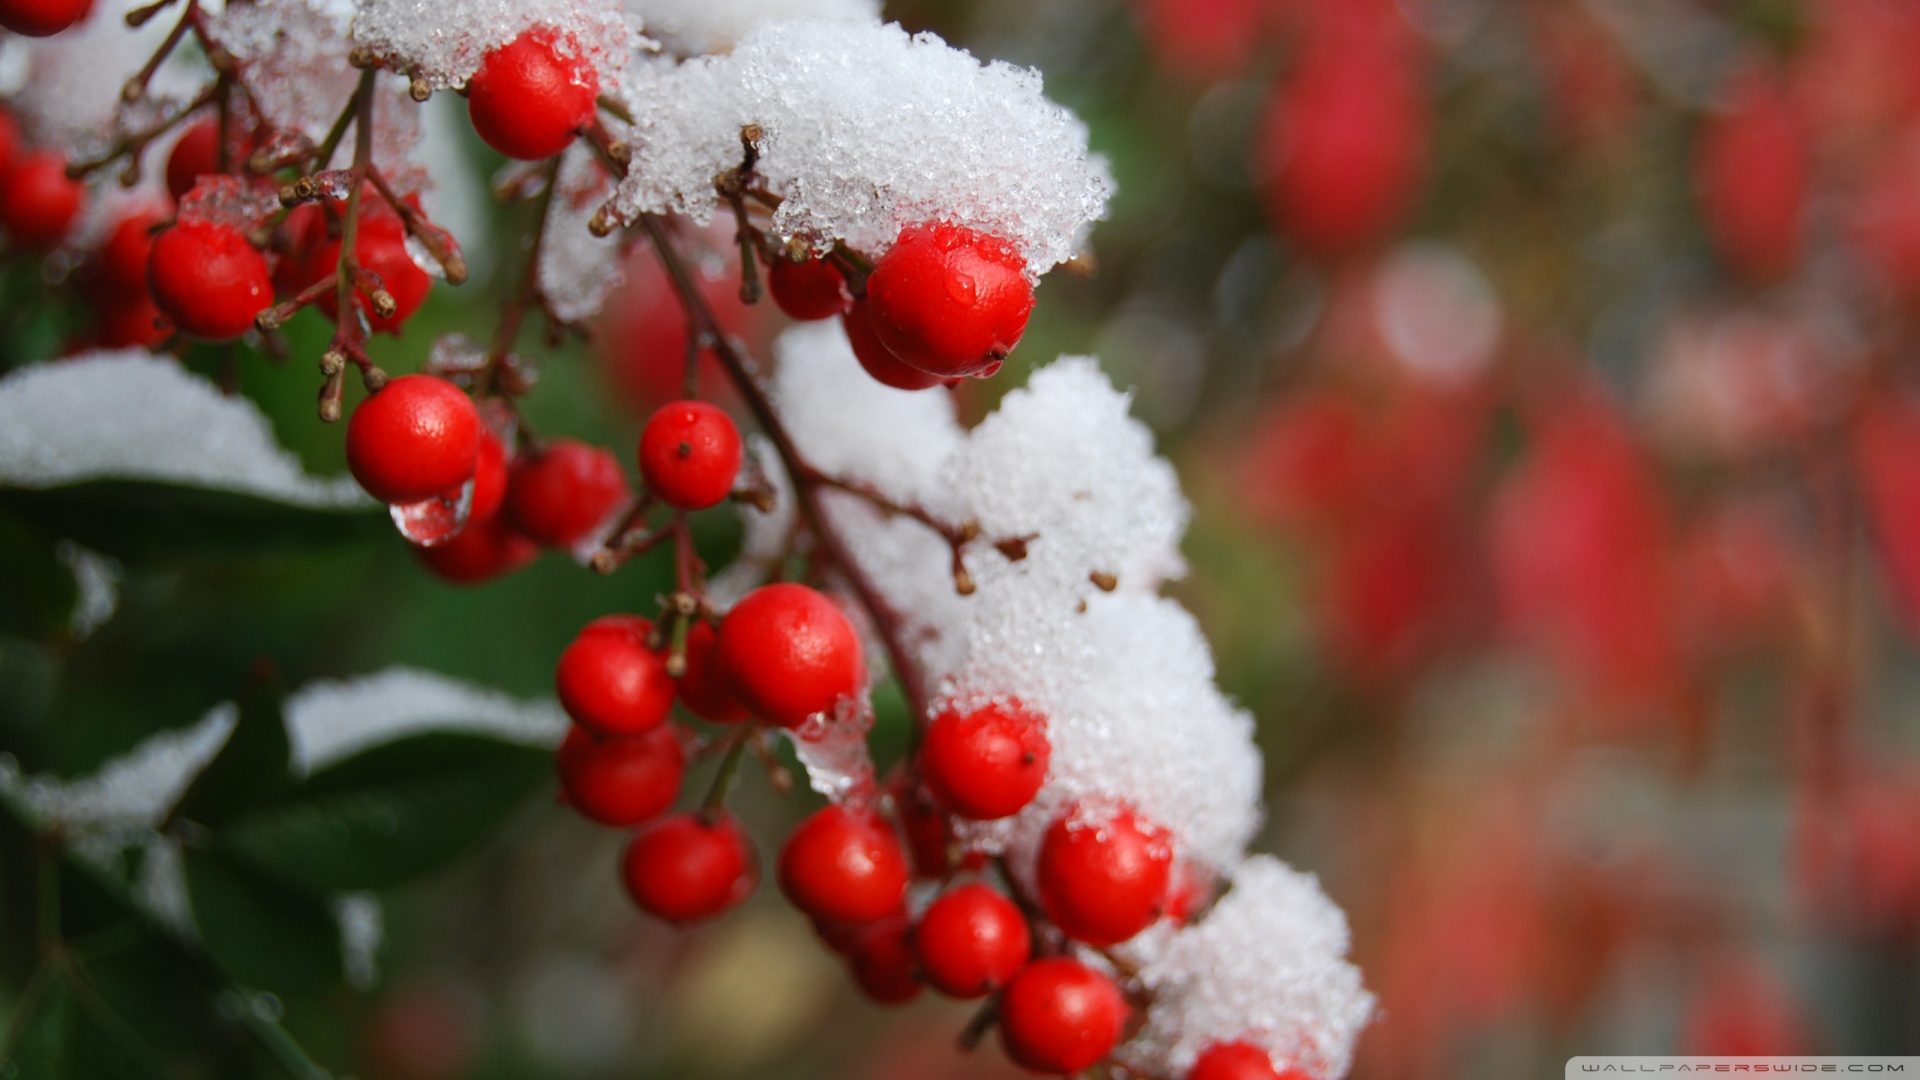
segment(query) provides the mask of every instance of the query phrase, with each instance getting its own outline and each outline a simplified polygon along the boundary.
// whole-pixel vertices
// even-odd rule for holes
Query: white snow
[[[309,507],[348,507],[371,505],[349,476],[324,481],[306,474],[293,455],[278,445],[266,417],[246,398],[225,396],[210,382],[185,370],[172,358],[130,349],[87,353],[66,360],[19,369],[0,380],[0,485],[43,489],[101,479],[153,480],[242,493]]]
[[[82,159],[104,150],[118,129],[136,130],[162,115],[170,115],[194,97],[208,81],[207,66],[183,49],[161,67],[149,85],[149,100],[137,108],[122,110],[121,93],[126,82],[145,64],[178,20],[179,6],[132,30],[123,17],[146,0],[99,0],[84,23],[54,36],[26,41],[26,77],[9,102],[32,144],[56,148]],[[155,156],[148,161],[149,168],[162,167],[165,159]]]
[[[537,746],[556,746],[566,730],[567,719],[556,703],[546,700],[529,703],[435,673],[396,666],[370,676],[309,682],[287,700],[285,711],[294,774],[307,775],[377,745],[429,731],[469,732]]]
[[[742,125],[758,124],[764,132],[759,173],[784,200],[770,226],[778,237],[803,237],[823,249],[838,239],[875,256],[885,251],[907,225],[943,220],[1002,237],[1023,254],[1034,277],[1080,250],[1093,221],[1103,216],[1113,188],[1103,160],[1089,155],[1085,124],[1044,97],[1039,73],[997,62],[986,65],[928,33],[910,37],[897,26],[797,18],[757,24],[724,56],[635,65],[624,91],[635,119],[633,164],[615,206],[628,221],[645,212],[681,211],[705,223],[715,207],[714,176],[740,164]]]
[[[1316,880],[1268,856],[1255,856],[1241,865],[1226,896],[1196,925],[1174,933],[1139,975],[1155,997],[1142,1030],[1121,1052],[1122,1060],[1153,1075],[1183,1075],[1200,1052],[1216,1042],[1244,1040],[1266,1048],[1280,1064],[1302,1068],[1318,1080],[1336,1080],[1348,1071],[1358,1033],[1374,1017],[1375,999],[1362,987],[1360,972],[1345,959],[1350,937],[1343,913],[1322,893]]]
[[[627,10],[642,20],[646,33],[676,55],[689,56],[729,50],[755,24],[776,19],[814,18],[850,22],[871,22],[879,17],[880,4],[875,0],[627,0]]]
[[[348,38],[354,10],[349,0],[257,0],[253,3],[233,4],[209,20],[208,35],[239,62],[240,74],[265,118],[280,132],[300,135],[316,146],[323,142],[355,90],[361,73],[346,62],[353,43]],[[391,172],[402,169],[420,138],[419,108],[407,97],[408,80],[388,73],[379,77],[375,100],[374,159]],[[334,165],[344,165],[352,143],[349,137],[336,152]]]
[[[565,152],[541,241],[537,285],[552,314],[567,323],[582,323],[599,313],[609,293],[624,281],[624,254],[633,234],[619,231],[605,237],[594,237],[587,224],[612,194],[614,186],[592,150],[577,143]]]
[[[352,24],[353,39],[396,70],[416,75],[434,90],[463,87],[490,51],[512,41],[531,29],[551,31],[562,54],[588,57],[604,88],[610,89],[633,49],[643,43],[617,0],[570,0],[562,5],[535,0],[359,0]]]

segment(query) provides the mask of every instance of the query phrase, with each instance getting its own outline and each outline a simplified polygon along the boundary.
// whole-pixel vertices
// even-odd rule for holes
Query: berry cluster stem
[[[640,217],[639,226],[645,231],[663,265],[684,309],[704,338],[794,479],[794,490],[801,515],[819,542],[824,555],[840,570],[859,605],[865,610],[879,635],[913,712],[915,738],[928,717],[930,698],[923,673],[904,645],[900,615],[883,599],[819,507],[818,495],[825,474],[808,463],[781,419],[761,381],[757,365],[725,333],[695,281],[685,260],[661,218],[651,214]]]

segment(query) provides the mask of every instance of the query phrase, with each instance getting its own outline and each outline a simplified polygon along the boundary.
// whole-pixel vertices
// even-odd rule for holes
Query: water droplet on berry
[[[422,547],[432,547],[452,539],[466,524],[472,504],[474,482],[470,479],[459,488],[429,499],[413,503],[390,505],[390,513],[397,529],[409,542]]]

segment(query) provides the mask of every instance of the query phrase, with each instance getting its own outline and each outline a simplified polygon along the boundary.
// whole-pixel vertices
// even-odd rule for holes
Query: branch
[[[843,573],[858,603],[865,609],[880,636],[915,716],[914,733],[926,722],[929,703],[925,677],[902,642],[901,620],[848,551],[844,540],[830,525],[818,502],[818,491],[825,483],[822,472],[807,463],[775,409],[753,361],[727,337],[659,216],[646,214],[638,222],[651,241],[685,309],[711,343],[712,350],[792,476],[799,509],[825,554]]]

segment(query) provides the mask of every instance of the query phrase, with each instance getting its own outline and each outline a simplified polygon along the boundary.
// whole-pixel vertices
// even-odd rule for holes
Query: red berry
[[[508,466],[505,446],[497,435],[483,423],[475,467],[467,527],[471,528],[496,517],[505,499],[508,485]]]
[[[610,615],[591,622],[562,654],[556,669],[556,689],[563,708],[576,721],[607,734],[636,735],[663,724],[671,708],[675,686],[666,672],[665,656],[647,647],[653,625],[646,619],[630,615]]]
[[[670,808],[679,793],[685,766],[685,753],[671,725],[659,725],[637,736],[605,736],[575,724],[556,753],[556,769],[568,803],[586,817],[608,826],[630,826],[652,818]]]
[[[131,297],[148,298],[148,266],[156,228],[163,219],[151,210],[139,210],[127,215],[118,222],[101,246],[98,256],[97,282],[101,291],[117,298]]]
[[[105,296],[99,313],[98,346],[105,348],[143,347],[154,348],[166,341],[174,331],[144,291],[135,295],[119,297]]]
[[[211,341],[233,340],[252,328],[257,314],[272,303],[272,284],[266,259],[238,229],[204,220],[181,220],[155,236],[148,261],[148,285],[155,304],[185,334]]]
[[[748,836],[733,817],[722,814],[709,822],[701,814],[685,813],[668,816],[637,832],[624,853],[622,869],[625,886],[638,907],[668,922],[686,923],[714,916],[734,906],[751,893],[755,883],[753,850]]]
[[[571,37],[558,38],[546,30],[533,30],[488,53],[467,85],[470,116],[476,131],[487,144],[510,158],[535,161],[557,154],[571,143],[578,131],[592,121],[600,86],[598,73]]]
[[[1776,279],[1790,272],[1801,258],[1803,214],[1808,195],[1811,167],[1802,124],[1786,91],[1769,72],[1757,68],[1741,72],[1736,78],[1726,111],[1703,127],[1697,152],[1697,194],[1709,236],[1722,259],[1735,271],[1758,282]]]
[[[925,786],[908,778],[897,784],[894,791],[896,806],[916,877],[924,879],[943,879],[951,873],[954,836],[949,815],[936,804]]]
[[[86,18],[93,8],[94,0],[0,0],[0,25],[13,32],[30,37],[47,37],[59,33]]]
[[[742,461],[741,439],[732,419],[722,410],[703,401],[687,400],[668,403],[655,412],[645,425],[639,442],[638,459],[642,477],[649,491],[667,505],[684,510],[702,509],[720,503],[731,492]]]
[[[883,344],[874,332],[867,298],[863,296],[842,317],[843,327],[856,358],[867,373],[879,383],[897,389],[911,391],[928,389],[946,382],[942,377],[925,372],[906,363]]]
[[[878,261],[866,284],[872,326],[880,341],[905,363],[942,378],[991,375],[1021,338],[1034,302],[1033,288],[1025,276],[1024,262],[1005,241],[967,229],[940,224],[904,229],[894,247]]]
[[[825,319],[844,313],[852,303],[845,282],[838,270],[823,259],[813,258],[797,264],[787,257],[775,257],[769,269],[768,276],[769,291],[780,310],[795,320],[809,321]]]
[[[915,958],[910,943],[910,923],[905,916],[896,916],[865,926],[854,937],[848,950],[855,981],[869,998],[882,1005],[902,1005],[918,997],[922,987],[915,968]]]
[[[1165,832],[1124,808],[1109,812],[1072,809],[1053,822],[1042,841],[1037,864],[1038,889],[1049,916],[1069,937],[1097,946],[1117,944],[1134,936],[1163,915],[1171,879],[1172,849]]]
[[[409,375],[394,379],[355,408],[346,433],[346,451],[350,472],[367,492],[382,502],[402,505],[420,502],[459,488],[475,475],[480,449],[482,424],[474,404],[465,393],[446,380],[426,375]],[[155,266],[162,255],[162,247],[178,226],[156,241]]]
[[[168,189],[177,203],[193,190],[201,176],[218,173],[219,125],[217,119],[208,118],[189,126],[176,142],[169,155],[166,167],[166,180]]]
[[[10,112],[0,109],[0,178],[4,178],[7,172],[11,170],[22,148],[23,138],[17,122]]]
[[[1172,869],[1165,907],[1165,917],[1180,925],[1186,925],[1210,903],[1213,897],[1214,882],[1205,870],[1186,859],[1176,860]]]
[[[381,317],[374,309],[370,290],[363,286],[356,290],[356,306],[364,312],[373,331],[398,335],[405,322],[417,311],[431,289],[432,277],[415,262],[407,247],[405,226],[396,215],[367,214],[361,220],[356,241],[356,259],[361,267],[379,276],[381,286],[396,303],[393,314]],[[329,238],[309,252],[307,259],[307,284],[335,270],[341,254],[341,238]],[[338,292],[329,290],[320,297],[316,304],[329,320],[338,320]]]
[[[1042,719],[1015,702],[987,705],[967,712],[945,711],[927,727],[921,762],[927,784],[937,800],[951,812],[973,819],[990,820],[1012,816],[1030,803],[1046,779],[1051,748]]]
[[[697,716],[714,723],[738,723],[750,719],[751,715],[732,694],[716,651],[718,632],[711,624],[703,620],[696,620],[687,635],[684,657],[687,669],[677,682],[680,701]]]
[[[629,489],[616,457],[609,451],[572,440],[559,439],[518,457],[511,466],[505,511],[513,526],[533,540],[550,546],[569,547],[593,533],[627,496]]]
[[[478,584],[518,569],[538,555],[538,545],[514,531],[499,517],[471,523],[450,539],[431,547],[414,547],[415,554],[434,574],[452,583],[464,585]]]
[[[914,937],[915,951],[927,981],[942,993],[961,999],[981,998],[1013,977],[1029,960],[1032,942],[1027,921],[1013,901],[985,884],[973,883],[955,888],[934,901],[923,913]]]
[[[1258,132],[1260,171],[1266,175],[1264,198],[1270,217],[1300,249],[1323,262],[1350,255],[1378,241],[1403,219],[1419,194],[1425,165],[1428,121],[1426,99],[1407,51],[1382,38],[1384,29],[1374,27],[1320,38],[1307,48],[1291,76],[1279,89]]]
[[[67,177],[65,158],[56,152],[43,150],[29,153],[19,159],[0,186],[0,223],[14,247],[32,251],[46,251],[58,246],[66,237],[81,212],[85,194],[84,185]]]
[[[787,728],[798,728],[813,714],[828,712],[841,698],[857,693],[864,678],[858,637],[844,614],[827,597],[804,585],[778,583],[761,587],[742,599],[724,618],[718,636],[718,657],[737,700],[762,720]]]
[[[875,812],[834,805],[821,809],[799,825],[789,837],[779,859],[779,880],[783,893],[801,911],[818,919],[867,923],[901,911],[908,879],[905,855],[891,827]]]
[[[1278,1069],[1268,1052],[1250,1043],[1237,1041],[1214,1044],[1201,1053],[1186,1075],[1185,1080],[1312,1080],[1311,1075],[1297,1068]]]
[[[1003,1048],[1016,1063],[1040,1073],[1074,1074],[1104,1059],[1119,1041],[1129,1012],[1122,994],[1110,978],[1073,959],[1057,957],[1035,961],[1013,977],[999,1001],[998,1022]]]

